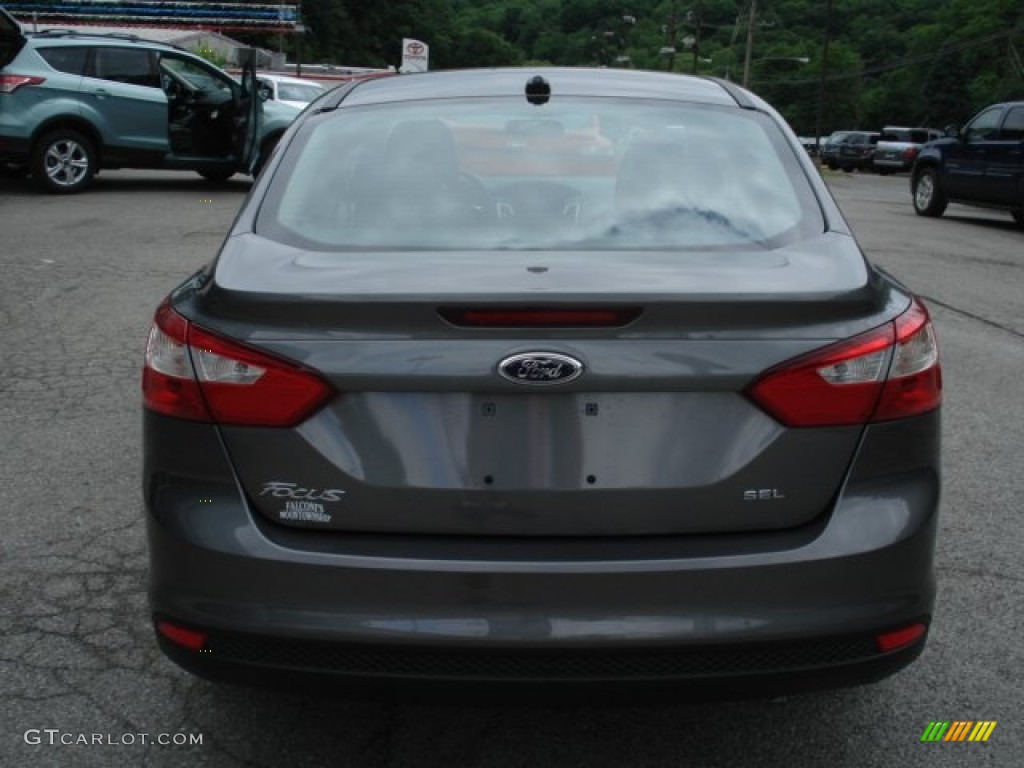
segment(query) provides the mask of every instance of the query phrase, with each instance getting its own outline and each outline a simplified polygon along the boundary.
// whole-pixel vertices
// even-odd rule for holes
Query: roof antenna
[[[537,75],[527,82],[525,90],[528,102],[534,105],[544,105],[549,101],[551,93],[551,88],[549,83],[541,76]]]

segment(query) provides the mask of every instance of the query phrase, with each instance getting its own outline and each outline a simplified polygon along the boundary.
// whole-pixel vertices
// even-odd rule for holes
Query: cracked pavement
[[[946,385],[944,504],[938,553],[939,603],[930,643],[920,661],[896,676],[871,687],[771,701],[693,705],[471,705],[356,701],[218,687],[192,678],[159,655],[152,634],[145,597],[147,563],[140,489],[139,369],[152,309],[169,290],[212,256],[249,187],[240,179],[216,189],[188,173],[110,172],[84,195],[66,198],[37,195],[26,182],[0,178],[0,592],[0,766],[532,766],[790,766],[1019,766],[1024,764],[1024,734],[1020,716],[1024,579],[1019,496],[1020,446],[1024,444],[1024,407],[1019,384],[1024,365],[1024,232],[1014,229],[1008,216],[952,206],[944,219],[926,220],[913,216],[905,176],[836,175],[829,181],[868,254],[927,297],[943,348]],[[922,730],[935,719],[989,719],[999,723],[987,744],[920,744]],[[202,734],[199,745],[142,744],[139,734]],[[61,745],[61,734],[119,740],[131,733],[135,743]],[[44,729],[59,729],[52,745]],[[25,742],[31,729],[41,743]]]

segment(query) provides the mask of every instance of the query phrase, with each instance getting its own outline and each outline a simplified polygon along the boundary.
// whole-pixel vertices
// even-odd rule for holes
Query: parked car
[[[934,603],[933,552],[938,508],[941,377],[935,338],[925,306],[903,285],[867,261],[820,176],[779,113],[734,83],[627,69],[495,68],[374,79],[331,91],[298,117],[250,192],[215,258],[172,291],[156,310],[144,356],[144,494],[149,547],[150,603],[158,645],[176,663],[210,679],[283,685],[351,683],[544,683],[545,689],[582,683],[665,683],[676,696],[721,689],[742,695],[868,682],[908,665],[923,649]],[[580,146],[609,153],[613,163],[596,166]],[[584,145],[563,137],[581,126],[596,132]],[[506,155],[517,146],[520,162],[510,177]]]
[[[314,81],[281,75],[260,73],[257,80],[264,91],[266,100],[275,101],[301,109],[324,93],[324,87]]]
[[[99,169],[137,168],[194,170],[209,180],[222,181],[238,172],[256,173],[299,110],[276,102],[263,104],[256,96],[255,70],[249,66],[241,82],[199,57],[175,47],[126,35],[104,35],[58,29],[32,35],[22,31],[17,22],[0,8],[0,165],[11,164],[30,173],[40,189],[53,193],[74,193],[85,189]]]
[[[821,163],[833,170],[837,170],[839,167],[838,161],[839,157],[839,148],[843,139],[854,131],[843,130],[834,132],[822,140],[821,153]]]
[[[928,128],[911,128],[886,126],[874,150],[873,163],[876,171],[883,175],[893,172],[910,171],[923,145],[944,135],[940,130]]]
[[[962,128],[950,127],[950,136],[927,144],[917,157],[911,177],[911,190],[915,211],[922,216],[941,217],[949,202],[954,202],[1006,210],[1010,213],[1018,225],[1024,226],[1024,100],[991,105],[980,112]]]
[[[838,154],[834,166],[848,173],[854,170],[871,170],[874,150],[880,135],[878,132],[862,131],[855,131],[847,134],[838,142]]]

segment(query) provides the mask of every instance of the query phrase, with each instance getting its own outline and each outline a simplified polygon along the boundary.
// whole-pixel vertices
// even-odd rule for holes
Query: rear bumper
[[[234,482],[215,429],[147,415],[147,463],[145,485],[151,565],[150,599],[154,617],[209,633],[202,651],[190,651],[159,638],[166,654],[183,667],[206,677],[256,684],[361,682],[561,682],[570,687],[602,682],[669,683],[683,681],[692,693],[767,693],[870,682],[898,670],[920,654],[925,638],[896,651],[882,652],[875,641],[876,634],[931,619],[935,588],[932,565],[939,492],[937,465],[938,414],[869,428],[852,473],[832,510],[813,525],[783,533],[581,542],[486,541],[441,537],[354,536],[285,530],[255,517]],[[909,457],[891,446],[916,445],[919,454]],[[171,447],[189,445],[187,456]]]
[[[913,160],[907,161],[896,159],[888,159],[876,158],[873,162],[876,167],[896,171],[909,171],[913,166]]]

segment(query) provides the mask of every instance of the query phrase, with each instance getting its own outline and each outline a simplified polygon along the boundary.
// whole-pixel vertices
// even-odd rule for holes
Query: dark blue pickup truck
[[[923,147],[914,164],[911,179],[912,198],[915,210],[919,215],[936,217],[942,215],[950,201],[1009,211],[1018,225],[1024,226],[1024,100],[997,104],[985,108],[961,129],[947,129],[947,137],[930,142]]]

